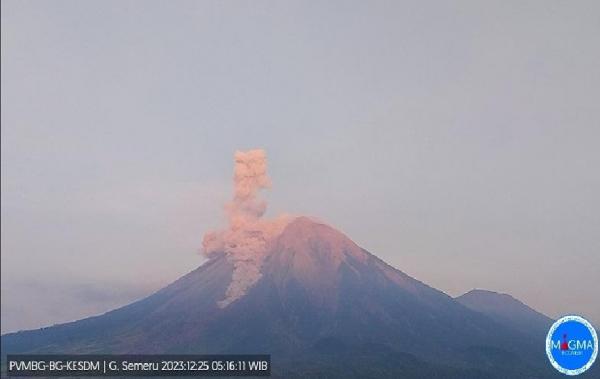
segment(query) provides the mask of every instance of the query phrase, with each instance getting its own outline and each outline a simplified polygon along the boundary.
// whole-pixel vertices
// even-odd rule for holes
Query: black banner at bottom
[[[271,364],[270,355],[7,355],[7,376],[271,376]]]

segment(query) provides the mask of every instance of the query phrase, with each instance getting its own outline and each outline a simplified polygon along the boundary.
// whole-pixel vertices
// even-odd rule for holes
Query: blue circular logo
[[[548,333],[546,340],[546,353],[553,367],[560,372],[567,375],[578,375],[588,370],[594,362],[598,353],[598,339],[596,331],[592,325],[582,317],[573,315],[569,315],[561,318],[553,324]]]

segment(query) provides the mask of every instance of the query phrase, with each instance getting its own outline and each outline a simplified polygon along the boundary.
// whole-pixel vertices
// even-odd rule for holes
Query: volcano
[[[2,354],[21,353],[179,353],[202,354],[235,353],[272,355],[272,372],[274,377],[300,377],[491,378],[532,378],[555,377],[546,363],[543,335],[533,338],[521,330],[521,324],[513,326],[508,318],[500,319],[474,309],[392,267],[362,248],[336,229],[306,217],[299,217],[290,221],[278,236],[269,241],[252,285],[233,301],[223,303],[231,286],[236,266],[244,263],[233,262],[227,254],[213,254],[205,264],[147,298],[99,316],[37,330],[23,331],[2,336]]]

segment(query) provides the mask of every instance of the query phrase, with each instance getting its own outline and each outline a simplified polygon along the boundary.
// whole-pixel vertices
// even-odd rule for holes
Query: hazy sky
[[[200,265],[204,259],[198,252],[205,230],[223,225],[222,206],[231,195],[234,150],[261,147],[268,152],[273,189],[267,194],[271,216],[283,211],[316,216],[341,229],[356,242],[403,271],[453,296],[477,287],[506,292],[551,316],[578,312],[600,325],[600,1],[327,1],[16,1],[2,0],[2,207],[2,307],[2,332],[68,321],[105,311],[144,296]]]

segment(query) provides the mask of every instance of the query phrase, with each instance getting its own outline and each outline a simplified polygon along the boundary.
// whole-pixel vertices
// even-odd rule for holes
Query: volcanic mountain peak
[[[333,285],[337,276],[339,267],[346,262],[367,262],[368,254],[342,233],[330,226],[307,217],[298,217],[288,224],[279,237],[275,239],[269,253],[267,271],[275,271],[278,277],[284,273],[304,283],[314,281],[320,283],[326,281]]]
[[[227,228],[207,232],[203,241],[203,252],[208,259],[203,265],[152,295],[106,314],[52,327],[3,335],[0,341],[2,354],[32,353],[193,354],[222,354],[266,352],[272,354],[274,377],[311,377],[494,378],[541,378],[540,372],[547,367],[542,347],[549,320],[511,297],[483,291],[476,291],[454,299],[396,269],[360,247],[338,230],[308,217],[291,217],[262,218],[267,206],[258,193],[271,184],[266,172],[266,156],[262,149],[235,153],[234,196],[226,208],[229,221]]]
[[[534,318],[510,318],[462,305],[472,296],[456,300],[392,267],[356,245],[342,233],[327,225],[306,217],[298,217],[287,223],[279,233],[273,234],[256,260],[235,259],[235,254],[222,253],[212,256],[205,264],[149,297],[99,316],[39,330],[2,335],[2,351],[10,353],[146,353],[219,354],[269,352],[273,356],[274,377],[313,377],[322,371],[322,377],[405,377],[409,378],[440,377],[466,378],[539,377],[538,362],[544,362],[543,352],[536,348],[543,337],[541,333],[524,332],[520,325],[526,325],[528,330],[539,325]],[[501,376],[489,374],[502,369]],[[346,372],[348,361],[354,365]]]
[[[367,257],[365,252],[344,234],[330,226],[305,216],[301,216],[296,218],[288,224],[281,234],[274,242],[272,252],[285,251],[292,251],[297,255],[303,259],[330,259],[338,265],[345,260],[347,256],[351,256],[361,261],[365,261]],[[322,256],[315,257],[317,254]]]
[[[233,264],[234,268],[232,278],[224,299],[218,302],[219,307],[223,308],[246,295],[247,291],[256,285],[263,276],[265,261],[279,261],[275,271],[293,272],[297,274],[295,279],[313,280],[322,275],[324,268],[329,273],[334,273],[347,256],[351,256],[361,261],[365,261],[367,256],[365,252],[342,233],[329,226],[306,217],[302,216],[291,219],[281,218],[276,222],[266,222],[260,225],[268,225],[273,226],[268,228],[259,228],[256,232],[245,230],[240,233],[241,238],[237,238],[236,242],[246,242],[241,250],[233,254],[226,254],[227,259]],[[256,238],[261,239],[262,243],[253,242]]]

